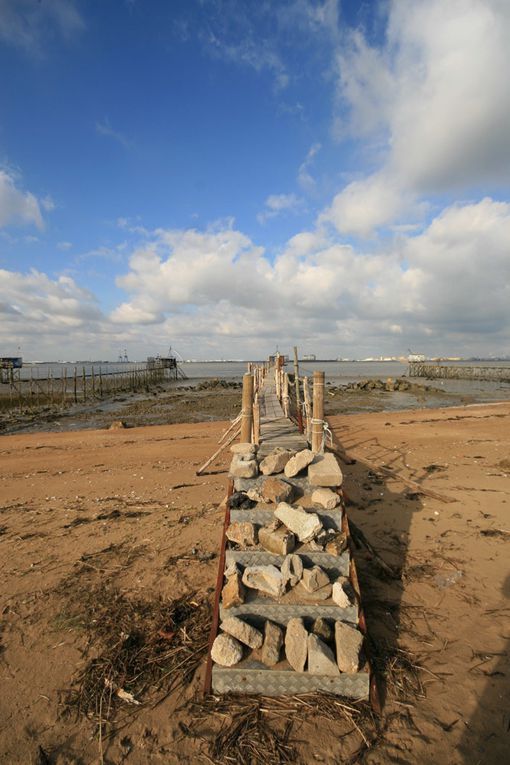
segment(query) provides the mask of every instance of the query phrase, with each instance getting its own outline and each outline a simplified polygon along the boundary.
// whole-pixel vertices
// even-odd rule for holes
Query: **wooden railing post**
[[[311,450],[316,454],[323,451],[324,401],[324,384],[325,376],[324,372],[316,371],[313,375],[313,402],[312,425],[312,437]]]
[[[296,412],[298,427],[301,433],[304,431],[301,405],[300,396],[299,371],[298,352],[297,346],[294,346],[294,379],[295,385],[296,407]]]
[[[249,373],[245,373],[243,376],[242,403],[241,422],[241,432],[240,443],[251,443],[252,434],[253,412],[253,376]]]

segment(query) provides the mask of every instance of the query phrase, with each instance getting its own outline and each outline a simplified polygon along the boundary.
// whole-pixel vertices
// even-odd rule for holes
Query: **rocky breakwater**
[[[357,698],[368,697],[368,670],[363,651],[363,635],[358,626],[358,597],[350,577],[350,556],[340,487],[344,478],[334,454],[315,455],[308,448],[297,452],[278,448],[262,459],[258,459],[256,445],[238,444],[233,447],[230,473],[236,491],[229,497],[230,524],[226,530],[226,542],[224,580],[221,594],[219,631],[213,645],[213,689],[219,692],[236,691],[282,694],[305,690],[321,689]]]

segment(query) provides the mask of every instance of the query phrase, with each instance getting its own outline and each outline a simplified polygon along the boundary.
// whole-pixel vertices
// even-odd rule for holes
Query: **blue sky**
[[[509,353],[510,89],[501,74],[509,67],[510,10],[502,0],[417,0],[412,4],[323,0],[239,1],[231,0],[96,0],[0,0],[0,356],[20,350],[26,358],[116,357],[121,346],[134,359],[165,351],[171,343],[187,358],[263,356],[279,346],[298,344],[322,355],[350,357],[406,354],[408,347],[432,354]]]

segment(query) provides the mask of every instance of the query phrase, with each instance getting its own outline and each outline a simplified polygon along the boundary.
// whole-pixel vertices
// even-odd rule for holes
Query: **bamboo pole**
[[[242,407],[241,416],[241,443],[250,443],[252,434],[253,413],[252,409],[253,405],[253,376],[246,372],[243,376]]]
[[[296,345],[293,349],[294,353],[294,373],[295,391],[296,401],[297,419],[298,427],[301,433],[303,433],[303,421],[302,414],[300,392],[299,375],[299,371],[298,350]]]
[[[258,400],[256,400],[253,406],[253,443],[258,445],[260,442],[260,406]]]
[[[224,444],[222,444],[206,462],[196,471],[196,475],[201,475],[206,468],[215,460],[218,455],[238,437],[241,432],[241,427],[239,427]]]
[[[238,424],[241,419],[241,412],[230,425],[227,429],[222,435],[218,441],[218,443],[221,443],[228,435],[235,426],[237,424]]]
[[[319,371],[315,371],[313,375],[313,405],[312,428],[312,435],[311,450],[316,454],[323,452],[324,414],[324,382],[325,376],[324,372]]]
[[[75,365],[74,369],[73,382],[73,387],[74,401],[76,404],[78,400],[77,395],[77,368]]]
[[[283,386],[282,401],[283,409],[285,417],[289,417],[289,383],[288,374],[284,372],[283,375]]]
[[[310,402],[309,385],[309,381],[307,375],[303,379],[303,387],[304,403],[306,424],[305,429],[306,437],[308,442],[311,442],[311,409]]]

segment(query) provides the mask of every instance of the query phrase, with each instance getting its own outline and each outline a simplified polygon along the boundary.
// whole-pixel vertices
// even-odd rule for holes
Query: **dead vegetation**
[[[207,650],[210,608],[208,602],[190,596],[173,601],[136,599],[129,597],[109,582],[90,587],[78,578],[74,586],[68,582],[64,589],[68,603],[66,616],[73,628],[84,629],[86,636],[85,665],[75,676],[71,688],[62,693],[61,700],[63,715],[83,715],[95,722],[100,738],[112,731],[120,710],[138,707],[150,699],[151,703],[158,703],[170,693],[190,682]]]

